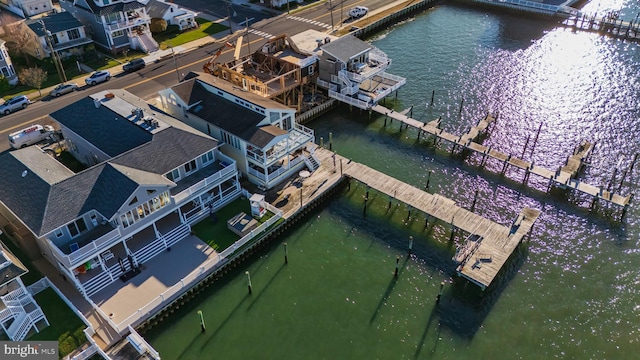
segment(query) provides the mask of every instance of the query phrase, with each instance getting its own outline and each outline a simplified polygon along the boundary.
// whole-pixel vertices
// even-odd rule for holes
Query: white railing
[[[68,255],[64,254],[49,238],[47,240],[52,251],[55,257],[68,268],[72,268],[84,262],[89,258],[94,256],[101,251],[110,247],[120,240],[121,234],[119,227],[92,241],[88,244]]]
[[[206,202],[204,208],[197,207],[191,210],[187,213],[185,213],[185,219],[189,224],[193,224],[198,222],[210,214],[211,206],[212,206],[214,211],[216,211],[227,204],[236,199],[240,194],[241,190],[238,186],[234,186],[226,189],[222,193],[211,198]]]
[[[96,343],[95,344],[95,340],[91,345],[80,352],[76,354],[72,357],[69,359],[76,360],[85,360],[91,358],[97,351],[98,353],[98,347]],[[87,337],[88,341],[94,340],[89,335],[88,334]],[[85,328],[85,336],[86,334],[86,330],[89,328]]]
[[[27,313],[23,313],[14,319],[14,321],[7,330],[7,334],[12,341],[22,341],[26,335],[26,333],[29,329],[31,324],[29,315]],[[24,334],[21,338],[21,334]]]
[[[318,61],[318,59],[316,55],[312,55],[304,59],[300,59],[299,62],[299,66],[302,68],[313,64]]]
[[[139,17],[131,19],[114,22],[115,23],[106,24],[107,28],[112,32],[118,30],[125,29],[130,27],[137,26],[150,23],[150,17],[145,14],[141,14]]]
[[[19,300],[25,296],[27,295],[24,288],[21,286],[3,296],[0,296],[0,300],[1,299],[6,302],[8,300]]]
[[[49,286],[47,278],[41,278],[41,279],[30,285],[27,288],[31,295],[34,296],[44,290],[48,288]]]
[[[67,305],[75,314],[77,316],[84,322],[87,327],[93,329],[92,325],[84,315],[83,313],[79,311],[73,303],[63,294],[61,290],[59,290],[55,284],[53,284],[45,275],[44,280],[45,278],[48,284],[56,293]]]
[[[373,104],[372,102],[367,102],[342,94],[338,93],[334,91],[329,91],[329,96],[336,99],[348,104],[352,105],[365,110],[370,108]]]
[[[523,7],[530,8],[527,10],[538,10],[534,12],[539,12],[547,14],[555,13],[561,10],[559,6],[540,3],[524,0],[500,0],[496,1],[492,0],[473,0],[477,2],[503,7],[525,10]]]
[[[186,237],[190,234],[191,228],[188,223],[184,223],[173,229],[166,234],[162,235],[163,238],[167,245],[167,246],[171,246],[175,244]]]
[[[109,285],[114,282],[109,275],[108,271],[101,271],[99,274],[93,277],[86,282],[81,284],[87,295],[87,296],[91,296],[103,289]]]
[[[228,179],[230,175],[233,175],[237,172],[234,160],[234,162],[230,164],[214,174],[208,177],[193,185],[187,189],[177,194],[172,196],[175,200],[176,204],[179,204],[183,202],[194,194],[203,189],[221,182]]]
[[[0,312],[0,321],[4,321],[6,319],[11,317],[12,318],[17,315],[25,312],[23,307],[19,306],[5,305],[7,307],[5,308],[1,311]]]
[[[141,344],[144,348],[153,358],[153,359],[160,360],[160,355],[144,338],[135,331],[135,329],[130,326],[128,326],[130,333],[131,340],[133,340],[139,344]]]
[[[160,253],[166,248],[164,242],[162,238],[156,238],[148,244],[143,247],[134,253],[135,257],[140,264],[146,262],[155,256]]]
[[[337,91],[337,85],[320,79],[318,78],[316,81],[317,85],[326,89],[332,90],[333,91]]]

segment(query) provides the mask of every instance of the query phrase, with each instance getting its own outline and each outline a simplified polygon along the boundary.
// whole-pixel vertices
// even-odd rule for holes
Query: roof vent
[[[114,98],[116,96],[112,93],[106,93],[104,96],[105,98],[110,99]]]
[[[99,108],[101,105],[101,101],[98,99],[94,99],[94,104],[96,108]]]
[[[27,176],[28,172],[27,170],[24,170],[21,175],[23,178]]]

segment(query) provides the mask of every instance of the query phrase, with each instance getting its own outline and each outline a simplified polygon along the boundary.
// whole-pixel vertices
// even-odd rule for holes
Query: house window
[[[176,182],[177,181],[180,179],[180,174],[179,169],[175,169],[165,175],[166,177],[172,181]]]
[[[67,31],[67,33],[69,40],[72,40],[80,38],[80,33],[78,29],[74,29]]]
[[[67,227],[72,238],[77,236],[88,229],[85,222],[83,218],[80,218],[74,222],[67,225]]]
[[[269,113],[270,117],[270,121],[271,123],[275,123],[280,117],[280,114],[277,112],[271,112]]]
[[[112,34],[112,38],[114,38],[124,36],[124,31],[120,30],[116,31],[115,30]]]
[[[308,75],[313,75],[314,73],[314,66],[312,65],[311,64],[308,68]]]
[[[8,71],[7,67],[2,67],[0,70],[2,71],[2,75],[5,77],[9,77],[10,76]]]
[[[63,232],[62,229],[58,228],[60,229],[56,229],[54,233],[57,239],[58,238],[59,238],[63,236]]]
[[[213,151],[210,151],[205,154],[201,156],[201,161],[203,165],[206,165],[213,161]]]
[[[188,174],[197,170],[197,164],[195,159],[184,165],[185,173]]]
[[[54,45],[59,44],[59,40],[58,39],[57,34],[53,34],[50,36],[51,42]]]
[[[0,51],[0,60],[3,60],[4,59],[2,54]]]

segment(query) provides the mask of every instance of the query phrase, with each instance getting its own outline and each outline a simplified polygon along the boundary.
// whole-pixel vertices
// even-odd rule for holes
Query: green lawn
[[[177,26],[173,25],[168,26],[166,31],[153,35],[154,39],[158,42],[160,49],[166,49],[172,46],[174,47],[224,31],[229,27],[200,18],[195,18],[199,25],[199,28],[190,30],[180,33]]]
[[[36,302],[40,305],[50,324],[51,325],[38,332],[25,340],[31,341],[44,340],[58,341],[60,358],[65,356],[87,341],[86,337],[83,331],[86,326],[57,294],[50,287],[35,295]]]
[[[240,239],[239,236],[227,228],[227,220],[242,212],[249,214],[251,213],[250,205],[248,199],[241,197],[221,209],[216,214],[217,220],[214,224],[209,216],[191,228],[196,236],[219,252],[224,250],[230,246],[236,241]],[[256,219],[262,224],[275,215],[268,211],[267,214],[260,219]]]

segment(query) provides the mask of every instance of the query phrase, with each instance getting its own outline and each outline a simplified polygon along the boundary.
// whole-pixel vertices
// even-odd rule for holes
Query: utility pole
[[[174,49],[172,45],[171,40],[169,40],[169,45],[171,49],[174,65],[178,79],[178,82],[182,81],[181,80],[181,78],[179,72],[175,55]]]
[[[42,26],[46,41],[50,52],[50,56],[51,56],[55,66],[61,82],[63,83],[67,81],[66,75],[64,69],[60,60],[57,54],[53,48],[51,41],[51,32],[46,29],[46,26],[43,20],[39,20],[39,22]]]
[[[227,7],[226,5],[228,17],[229,29],[230,34],[233,34],[231,18],[230,11],[231,3],[229,2],[227,2]],[[235,12],[234,10],[234,14],[235,16]]]
[[[334,25],[333,10],[332,2],[333,1],[329,0],[330,13],[331,19],[331,27],[332,31],[334,29]]]
[[[249,23],[255,19],[253,18],[247,18],[245,17],[244,25],[246,26],[246,38],[248,50],[249,55],[251,55],[250,47],[249,32]],[[242,25],[242,23],[239,24]]]

